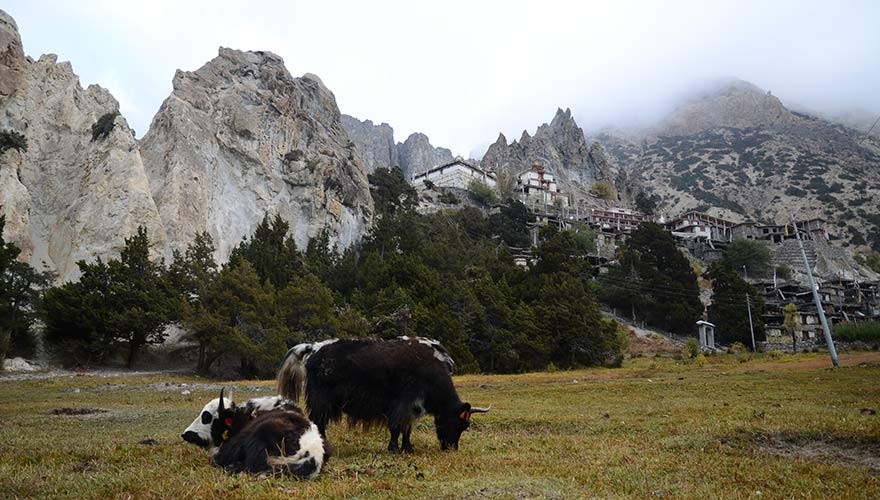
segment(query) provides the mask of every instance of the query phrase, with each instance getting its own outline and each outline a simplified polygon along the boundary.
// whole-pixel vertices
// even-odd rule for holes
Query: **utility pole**
[[[746,293],[747,308],[751,335],[752,348],[753,352],[756,352],[756,347],[755,338],[752,320],[752,317],[750,309],[750,297],[748,293]]]
[[[791,218],[797,240],[799,244],[802,256],[806,270],[815,305],[816,305],[824,333],[824,337],[830,353],[833,365],[836,369],[840,366],[835,346],[834,345],[830,330],[821,302],[811,269],[799,231],[795,221],[793,213],[791,213]]]

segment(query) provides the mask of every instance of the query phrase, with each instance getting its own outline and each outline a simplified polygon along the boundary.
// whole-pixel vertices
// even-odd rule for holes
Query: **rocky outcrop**
[[[213,238],[221,260],[226,258],[231,248],[252,232],[265,213],[278,214],[289,222],[294,239],[301,247],[323,230],[328,230],[332,241],[344,248],[357,240],[371,223],[373,211],[365,169],[342,124],[334,96],[315,75],[292,78],[280,57],[269,52],[246,52],[221,48],[218,56],[194,72],[178,71],[173,80],[173,93],[164,101],[141,145],[152,192],[173,249],[183,249],[199,231],[207,231]]]
[[[125,119],[118,115],[119,104],[107,90],[93,84],[84,90],[68,62],[58,63],[55,55],[44,55],[37,62],[24,56],[14,22],[4,13],[0,12],[0,100],[0,130],[22,134],[27,142],[27,148],[9,148],[0,154],[0,204],[7,220],[4,237],[23,248],[22,257],[39,269],[45,267],[58,273],[62,280],[78,277],[77,260],[118,255],[125,238],[135,233],[138,225],[145,225],[157,250],[166,246],[166,236],[153,201],[135,138]],[[92,125],[109,112],[107,136],[93,138]]]
[[[593,182],[600,179],[610,179],[612,175],[610,164],[605,157],[600,145],[588,146],[582,129],[577,125],[569,109],[558,109],[551,123],[540,125],[533,137],[525,130],[520,139],[509,144],[505,136],[500,133],[496,142],[489,147],[481,162],[483,168],[499,171],[505,171],[515,176],[534,165],[542,166],[556,177],[562,186],[568,189],[588,189]]]
[[[681,105],[652,132],[657,135],[675,136],[680,135],[692,135],[708,130],[724,127],[733,128],[766,127],[780,125],[790,125],[798,122],[798,117],[787,109],[778,98],[750,83],[736,79],[720,82]]]
[[[425,171],[435,166],[441,165],[452,162],[454,158],[451,151],[445,148],[437,147],[432,146],[427,136],[421,133],[412,133],[404,142],[397,145],[399,163],[406,179],[408,179],[417,174]]]
[[[341,119],[342,125],[359,154],[368,173],[372,173],[378,168],[388,168],[399,165],[397,147],[394,140],[392,127],[386,123],[375,125],[371,120],[361,121],[351,116],[342,114]]]
[[[8,14],[0,9],[0,69],[0,106],[4,105],[7,100],[18,90],[22,88],[25,75],[26,62],[16,23]]]

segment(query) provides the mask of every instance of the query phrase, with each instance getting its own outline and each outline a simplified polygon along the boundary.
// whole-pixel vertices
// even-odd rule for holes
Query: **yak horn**
[[[489,407],[485,408],[473,407],[470,409],[470,413],[486,413],[490,411],[492,407],[491,404]]]
[[[224,397],[225,387],[222,387],[221,390],[220,395],[219,406],[218,411],[222,413],[224,410]]]

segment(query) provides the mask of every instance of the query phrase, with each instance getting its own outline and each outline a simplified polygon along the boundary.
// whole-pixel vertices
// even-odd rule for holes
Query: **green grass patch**
[[[386,453],[387,435],[383,429],[365,431],[334,424],[327,431],[336,453],[315,481],[230,475],[211,466],[207,453],[183,442],[179,435],[222,384],[233,388],[236,401],[272,393],[271,381],[220,382],[181,375],[112,377],[76,376],[44,380],[0,381],[0,497],[103,498],[516,498],[654,497],[727,498],[762,497],[880,497],[880,478],[876,461],[880,432],[880,418],[863,409],[880,409],[880,353],[843,353],[843,369],[832,370],[826,354],[787,355],[782,359],[759,354],[744,363],[731,355],[709,356],[703,366],[666,359],[637,358],[618,369],[597,369],[516,375],[468,375],[454,378],[462,398],[478,405],[493,405],[492,413],[475,416],[458,452],[440,452],[430,417],[419,422],[413,436],[416,454],[400,455]],[[140,444],[150,438],[158,444]]]
[[[864,322],[846,322],[835,325],[834,330],[835,338],[841,341],[851,342],[852,341],[873,342],[880,341],[880,322],[876,321],[868,321]]]

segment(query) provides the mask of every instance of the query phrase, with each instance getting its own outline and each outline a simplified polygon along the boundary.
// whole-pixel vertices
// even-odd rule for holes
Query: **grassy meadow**
[[[179,436],[207,400],[217,396],[221,382],[177,374],[101,377],[86,374],[39,380],[0,380],[0,498],[50,497],[57,498],[542,498],[627,497],[773,498],[790,497],[880,498],[880,417],[869,410],[880,410],[880,353],[842,354],[842,368],[832,371],[827,355],[806,354],[771,357],[713,356],[700,366],[659,359],[635,358],[619,369],[597,369],[516,375],[469,375],[454,379],[462,398],[477,405],[494,405],[491,414],[474,416],[471,430],[463,435],[459,452],[440,452],[430,417],[422,420],[413,436],[415,455],[394,455],[385,451],[387,436],[384,430],[361,431],[338,424],[327,429],[336,454],[315,481],[231,475],[212,467],[206,452],[182,441]],[[271,381],[222,382],[233,388],[236,401],[273,393]]]

